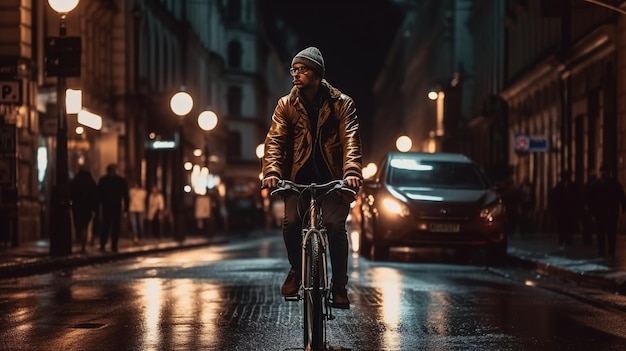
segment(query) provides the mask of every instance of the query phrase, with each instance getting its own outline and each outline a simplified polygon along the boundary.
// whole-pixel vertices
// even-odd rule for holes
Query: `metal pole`
[[[179,140],[177,160],[174,163],[173,167],[175,180],[172,192],[174,217],[174,239],[179,242],[183,242],[186,236],[185,209],[184,201],[185,197],[183,187],[184,189],[184,173],[182,170],[182,165],[184,162],[184,144],[185,140],[184,135],[184,121],[186,116],[180,118],[178,129]]]
[[[57,78],[57,102],[58,110],[56,144],[56,184],[53,190],[52,197],[50,244],[50,255],[57,256],[70,255],[72,251],[71,216],[70,214],[71,206],[69,192],[69,187],[67,139],[66,107],[65,101],[66,79],[62,67]],[[67,14],[61,14],[59,36],[66,37],[66,27],[65,22]]]

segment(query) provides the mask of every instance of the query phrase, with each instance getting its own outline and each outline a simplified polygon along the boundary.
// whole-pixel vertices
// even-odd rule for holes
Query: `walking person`
[[[519,199],[520,232],[522,235],[526,235],[532,232],[533,228],[533,216],[535,208],[536,199],[535,194],[535,188],[534,183],[531,182],[527,176],[518,187]]]
[[[591,204],[597,227],[597,243],[599,256],[605,256],[606,253],[610,258],[615,258],[616,248],[617,229],[620,213],[626,212],[626,197],[622,186],[617,179],[612,176],[610,167],[604,163],[600,168],[600,175],[598,180],[594,183]]]
[[[592,210],[592,203],[595,190],[594,188],[597,180],[596,172],[592,170],[588,173],[588,177],[583,187],[582,218],[582,240],[585,245],[591,245],[593,241],[593,235],[596,231],[596,220]]]
[[[121,216],[128,211],[129,199],[129,192],[128,185],[125,179],[117,174],[118,170],[116,164],[110,164],[107,168],[107,173],[98,181],[98,190],[102,214],[100,245],[100,251],[104,252],[110,235],[111,239],[111,249],[114,253],[118,251],[118,243],[121,227]]]
[[[575,184],[572,179],[572,172],[567,170],[561,173],[560,179],[550,193],[550,209],[556,220],[558,235],[558,241],[561,251],[571,246],[574,232],[577,228],[578,208],[578,192]]]
[[[98,210],[98,195],[97,184],[89,171],[85,169],[81,168],[73,179],[69,182],[70,196],[72,204],[72,211],[74,228],[76,233],[76,238],[81,247],[81,252],[86,252],[86,247],[88,234],[88,230],[90,222]]]
[[[136,244],[144,235],[144,226],[146,207],[147,193],[145,189],[140,186],[139,182],[134,182],[129,191],[130,204],[129,205],[129,212],[133,235],[133,240]]]
[[[163,212],[165,208],[164,203],[164,198],[160,191],[158,186],[156,184],[151,187],[151,191],[148,200],[148,204],[147,219],[150,225],[151,233],[154,238],[158,241],[162,240],[161,239],[161,232],[162,226],[161,219],[164,214]]]
[[[274,111],[271,124],[265,140],[265,152],[262,162],[262,188],[276,188],[279,179],[286,179],[302,184],[326,182],[344,178],[349,186],[358,189],[362,179],[362,157],[359,124],[354,101],[324,80],[325,64],[321,53],[316,47],[309,47],[296,54],[292,61],[290,70],[294,85],[289,94],[280,98]],[[347,199],[345,195],[334,192],[327,196],[321,204],[322,219],[328,235],[332,270],[332,307],[347,309],[351,306],[347,293],[347,283],[348,239],[345,225],[352,198]],[[304,213],[309,201],[306,197],[287,193],[284,197],[285,209],[283,224],[283,237],[291,267],[281,290],[283,297],[297,294],[301,277],[301,237],[302,219],[299,214]]]

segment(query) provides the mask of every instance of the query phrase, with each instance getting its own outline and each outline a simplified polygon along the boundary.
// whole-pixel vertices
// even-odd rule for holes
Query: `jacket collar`
[[[341,94],[341,91],[331,85],[324,79],[322,79],[321,84],[327,88],[329,92],[330,98],[331,100],[335,100],[339,98]],[[298,88],[294,86],[291,90],[289,94],[289,100],[291,104],[296,105],[300,99],[300,96]]]

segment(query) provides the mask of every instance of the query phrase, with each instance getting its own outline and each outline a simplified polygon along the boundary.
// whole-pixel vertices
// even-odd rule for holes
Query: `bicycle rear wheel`
[[[324,350],[324,344],[323,301],[322,302],[323,295],[322,291],[323,287],[322,281],[321,262],[322,248],[320,240],[320,231],[313,231],[308,236],[308,241],[306,244],[306,257],[305,261],[306,267],[305,275],[303,282],[305,284],[304,295],[304,342],[305,350]]]

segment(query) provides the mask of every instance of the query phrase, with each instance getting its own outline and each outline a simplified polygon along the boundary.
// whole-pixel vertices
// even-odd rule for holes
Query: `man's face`
[[[293,78],[293,83],[297,88],[301,90],[305,90],[313,88],[316,78],[315,72],[306,66],[299,63],[295,63],[291,68],[290,72]]]

